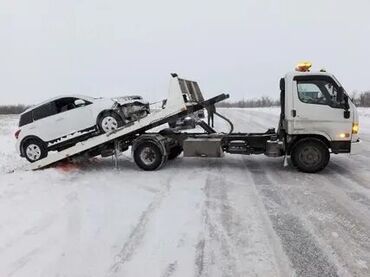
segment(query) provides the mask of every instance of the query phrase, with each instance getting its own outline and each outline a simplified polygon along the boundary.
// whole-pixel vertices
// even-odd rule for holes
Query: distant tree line
[[[19,114],[26,110],[28,107],[29,106],[18,104],[20,105],[0,105],[0,114]]]
[[[224,107],[228,108],[229,107],[244,108],[263,107],[268,107],[277,106],[281,105],[279,100],[274,100],[268,97],[264,96],[263,97],[254,99],[250,99],[246,100],[245,99],[237,101],[229,101],[221,102],[216,106],[219,107]]]
[[[356,91],[352,93],[352,98],[355,104],[360,107],[370,107],[370,91],[358,92]]]

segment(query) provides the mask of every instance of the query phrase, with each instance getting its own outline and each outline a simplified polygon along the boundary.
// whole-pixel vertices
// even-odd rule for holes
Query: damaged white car
[[[48,151],[55,150],[61,150],[89,137],[97,134],[110,132],[131,122],[136,121],[146,116],[150,113],[149,103],[140,96],[128,96],[113,98],[94,98],[86,96],[76,95],[71,96],[62,96],[48,100],[27,110],[20,115],[19,128],[15,134],[17,141],[17,150],[21,156],[26,158],[29,162],[34,162],[47,156]]]

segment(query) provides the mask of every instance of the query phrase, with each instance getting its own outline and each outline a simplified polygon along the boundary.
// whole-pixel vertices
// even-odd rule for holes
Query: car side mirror
[[[87,103],[85,101],[81,99],[78,99],[74,101],[74,105],[77,107],[80,107],[85,105]]]

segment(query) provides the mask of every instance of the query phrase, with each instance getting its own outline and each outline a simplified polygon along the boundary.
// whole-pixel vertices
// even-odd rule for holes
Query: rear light
[[[20,129],[16,131],[15,134],[15,138],[18,139],[19,137],[19,135],[21,131]]]

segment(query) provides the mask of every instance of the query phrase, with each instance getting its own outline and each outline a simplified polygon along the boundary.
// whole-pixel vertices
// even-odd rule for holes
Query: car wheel
[[[24,155],[28,161],[32,163],[47,157],[48,152],[45,143],[40,140],[36,139],[29,139],[24,142],[22,148],[23,146],[23,151]]]
[[[100,116],[100,117],[98,121],[98,126],[101,133],[108,133],[117,129],[122,126],[123,126],[123,121],[120,116],[113,112],[107,112]]]

